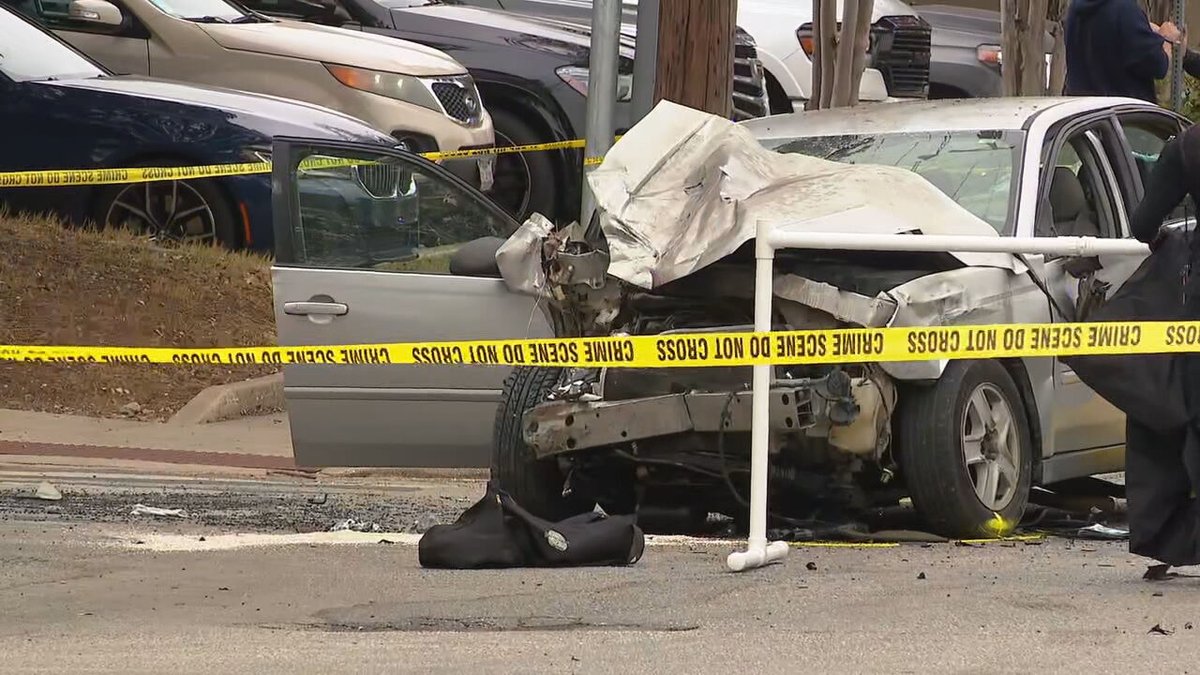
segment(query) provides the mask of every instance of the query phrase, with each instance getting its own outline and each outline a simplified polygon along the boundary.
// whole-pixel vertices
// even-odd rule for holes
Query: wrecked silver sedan
[[[695,332],[752,330],[753,240],[756,224],[813,232],[1128,237],[1127,214],[1141,194],[1142,177],[1183,120],[1155,107],[1127,100],[1041,99],[901,104],[775,117],[740,125],[665,103],[622,139],[590,178],[600,211],[589,229],[554,231],[543,221],[530,221],[500,249],[497,259],[509,289],[539,296],[559,336],[678,335],[677,348],[686,351]],[[772,440],[770,510],[778,522],[799,523],[847,522],[866,510],[910,499],[931,530],[947,536],[975,536],[995,514],[1019,520],[1032,486],[1123,468],[1123,416],[1081,383],[1066,365],[1050,358],[805,365],[800,358],[775,367],[770,409]],[[492,476],[521,502],[550,517],[597,504],[610,511],[669,508],[700,524],[711,511],[745,517],[749,466],[750,368],[519,369],[510,376],[498,418]],[[1035,256],[784,250],[778,253],[774,276],[775,322],[779,329],[1067,322],[1079,318],[1121,284],[1142,261],[1136,257],[1078,259]],[[1070,339],[1067,330],[1046,340]]]

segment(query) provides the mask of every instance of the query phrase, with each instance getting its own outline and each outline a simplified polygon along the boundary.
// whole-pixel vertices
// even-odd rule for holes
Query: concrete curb
[[[282,372],[271,375],[235,383],[209,387],[202,391],[174,415],[167,422],[174,425],[190,425],[220,422],[285,409]]]

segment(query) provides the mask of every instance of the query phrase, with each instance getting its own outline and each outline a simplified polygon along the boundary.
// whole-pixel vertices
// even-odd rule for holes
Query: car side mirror
[[[83,23],[113,27],[118,27],[123,24],[124,18],[119,8],[106,0],[72,0],[69,6],[68,14],[71,20]]]

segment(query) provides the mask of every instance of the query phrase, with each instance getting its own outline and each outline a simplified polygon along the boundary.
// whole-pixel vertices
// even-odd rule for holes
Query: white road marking
[[[285,534],[237,533],[214,535],[140,534],[126,532],[110,534],[110,541],[115,545],[130,549],[160,552],[191,552],[222,551],[253,547],[265,547],[299,545],[351,545],[378,544],[383,540],[399,545],[416,546],[422,535],[407,533],[338,531]],[[745,542],[678,536],[661,536],[649,535],[647,539],[647,546],[743,546]]]

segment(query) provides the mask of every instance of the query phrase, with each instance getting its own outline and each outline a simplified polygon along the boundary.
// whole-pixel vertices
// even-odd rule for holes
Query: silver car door
[[[1107,118],[1084,126],[1066,130],[1046,169],[1044,197],[1039,206],[1037,234],[1041,236],[1066,236],[1127,237],[1129,232],[1126,202],[1121,196],[1121,182],[1118,172],[1125,167],[1113,164],[1110,150],[1116,146],[1116,131]],[[1083,474],[1119,468],[1124,434],[1124,416],[1084,384],[1067,364],[1056,360],[1054,378],[1053,448],[1056,457],[1067,453],[1090,453],[1093,462]],[[1070,320],[1075,318],[1075,308],[1081,292],[1081,278],[1090,275],[1110,286],[1109,295],[1116,291],[1144,260],[1143,256],[1105,256],[1098,260],[1100,269],[1087,269],[1087,259],[1060,258],[1047,261],[1045,280],[1056,302]],[[1065,319],[1056,311],[1056,322]]]
[[[413,155],[366,145],[302,140],[276,140],[273,161],[273,205],[277,256],[272,270],[277,328],[281,345],[333,345],[395,342],[546,337],[552,332],[531,297],[512,295],[498,277],[450,276],[449,258],[463,243],[487,236],[506,237],[517,224],[473,189],[438,166]],[[507,369],[465,366],[311,365],[285,365],[285,390],[296,462],[305,466],[487,467],[495,410]],[[362,165],[347,167],[348,160],[362,160]]]

